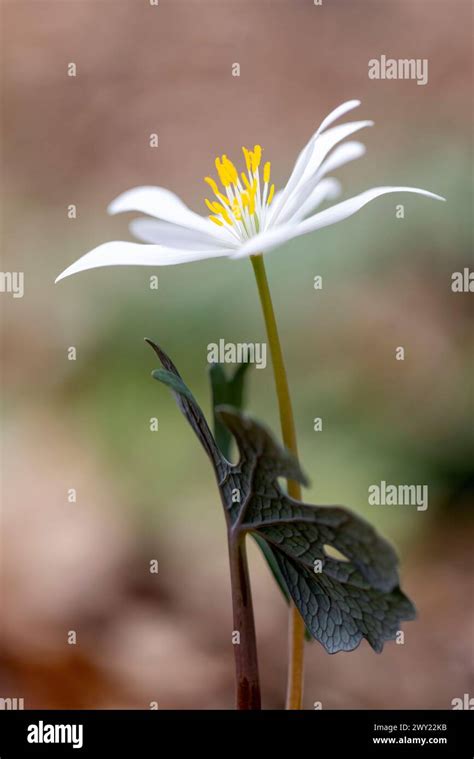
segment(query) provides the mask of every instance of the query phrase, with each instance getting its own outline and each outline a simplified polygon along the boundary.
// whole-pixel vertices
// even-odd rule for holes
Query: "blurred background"
[[[470,464],[468,293],[451,292],[451,274],[471,264],[471,3],[421,0],[326,0],[318,7],[309,0],[245,1],[160,0],[159,6],[121,0],[3,1],[2,105],[3,133],[3,270],[25,272],[25,297],[2,293],[3,422],[2,633],[0,697],[24,697],[26,708],[148,708],[153,700],[162,708],[233,708],[232,627],[224,520],[210,465],[167,390],[149,377],[157,362],[143,338],[156,340],[169,352],[208,415],[207,344],[220,340],[240,342],[265,340],[250,262],[221,260],[155,270],[139,267],[94,270],[53,285],[56,275],[90,248],[110,239],[131,239],[127,229],[131,215],[108,217],[106,205],[124,190],[137,185],[162,185],[178,193],[193,209],[206,214],[204,178],[221,152],[237,157],[242,144],[262,143],[278,186],[285,181],[298,151],[330,109],[349,98],[363,100],[354,117],[375,119],[376,127],[361,134],[368,155],[338,172],[345,197],[376,185],[405,183],[446,195],[446,205],[409,195],[379,199],[347,222],[295,241],[267,255],[267,267],[287,359],[303,466],[313,483],[304,496],[309,503],[344,503],[369,519],[400,550],[403,587],[419,608],[419,620],[405,625],[405,645],[389,643],[379,656],[364,641],[355,652],[328,656],[317,642],[307,646],[305,708],[320,700],[324,708],[451,708],[451,699],[473,692],[472,498]],[[285,605],[256,548],[249,546],[264,703],[267,708],[283,707],[286,676],[287,616]],[[367,506],[367,488],[380,482],[429,485],[429,508]],[[429,59],[429,82],[369,80],[368,60],[382,56]],[[250,372],[248,411],[279,430],[271,368]],[[313,418],[323,417],[323,432],[313,432]],[[395,361],[396,346],[405,347],[405,362]],[[395,204],[405,205],[405,219],[396,219]],[[149,148],[150,133],[159,135],[159,148]],[[159,274],[159,290],[149,289],[152,274]],[[150,417],[159,418],[159,432],[150,432]],[[66,76],[70,62],[77,64],[77,77]],[[316,275],[323,276],[323,290],[312,288]],[[148,572],[152,559],[159,561],[158,575]],[[67,218],[70,204],[77,206],[77,219]],[[240,63],[241,77],[231,77],[234,62]],[[77,645],[68,644],[68,631],[76,631]]]

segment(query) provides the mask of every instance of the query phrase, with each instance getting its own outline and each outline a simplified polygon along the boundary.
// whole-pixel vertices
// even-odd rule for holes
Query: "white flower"
[[[360,104],[356,99],[341,105],[329,114],[300,153],[285,187],[277,193],[270,179],[270,162],[265,162],[261,171],[262,148],[257,144],[252,151],[243,148],[246,170],[239,174],[233,163],[224,155],[216,159],[216,169],[222,188],[210,176],[205,179],[212,191],[214,200],[205,200],[212,215],[204,217],[192,211],[173,193],[161,187],[139,187],[121,194],[109,207],[109,213],[136,211],[154,218],[139,218],[132,221],[130,227],[132,233],[147,245],[118,241],[102,244],[79,259],[60,274],[56,281],[83,270],[112,265],[138,265],[161,266],[222,257],[237,258],[263,253],[294,238],[346,219],[379,196],[394,192],[411,192],[442,200],[440,196],[422,189],[407,187],[380,187],[371,189],[317,213],[312,213],[324,201],[333,199],[340,194],[340,184],[333,178],[327,178],[327,173],[364,154],[365,148],[361,143],[353,141],[337,144],[362,128],[373,125],[371,121],[357,121],[328,128],[336,120]]]

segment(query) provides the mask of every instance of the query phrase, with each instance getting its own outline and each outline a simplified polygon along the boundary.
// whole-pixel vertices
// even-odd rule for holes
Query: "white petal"
[[[366,150],[365,145],[357,141],[349,141],[337,147],[328,157],[321,166],[318,173],[321,177],[360,157],[365,154]]]
[[[286,215],[285,208],[287,203],[303,190],[300,201],[312,191],[320,175],[316,175],[324,160],[337,143],[359,130],[373,125],[373,121],[359,121],[340,125],[329,130],[315,139],[305,160],[305,165],[301,167],[297,180],[290,187],[290,183],[285,187],[279,200],[278,207],[272,202],[271,211],[268,217],[268,225],[282,221]]]
[[[320,202],[327,199],[334,199],[340,194],[335,188],[335,179],[330,180],[334,190],[329,189],[327,195],[325,190],[320,198],[318,190],[321,179],[329,172],[359,157],[365,153],[365,147],[361,142],[351,141],[337,147],[322,164],[319,169],[312,177],[301,184],[294,190],[278,217],[278,224],[283,224],[288,221],[301,220],[315,209]]]
[[[349,111],[360,105],[360,100],[351,100],[342,104],[335,109],[325,118],[316,131],[311,137],[300,152],[287,182],[281,194],[285,193],[289,194],[296,185],[300,178],[306,165],[308,158],[312,151],[314,143],[317,138],[325,128]],[[276,204],[274,199],[272,206],[279,211],[280,205]]]
[[[347,101],[337,107],[331,112],[326,117],[321,124],[318,130],[318,134],[319,133],[323,132],[326,128],[328,126],[351,110],[357,107],[361,104],[361,100],[354,99],[353,100]]]
[[[383,195],[398,192],[406,192],[423,195],[438,200],[445,201],[445,198],[431,192],[419,188],[405,187],[381,187],[368,190],[352,198],[346,200],[306,219],[300,223],[299,228],[298,235],[304,234],[315,230],[338,222],[350,217],[371,201]]]
[[[313,175],[315,171],[319,169],[323,161],[337,144],[347,137],[364,128],[373,126],[374,122],[370,120],[363,120],[361,121],[351,122],[334,127],[323,134],[318,136],[313,145],[313,149],[303,173],[300,182],[306,180],[309,176]]]
[[[326,174],[359,157],[365,153],[365,147],[361,142],[351,141],[337,147],[321,165],[318,170],[309,178],[300,182],[290,195],[280,213],[277,220],[270,217],[267,222],[265,229],[274,223],[282,224],[295,219],[301,220],[309,213],[316,208],[317,204],[312,202],[313,193],[318,199],[317,187],[320,181]],[[337,192],[332,197],[337,197]]]
[[[182,226],[198,230],[216,236],[211,228],[212,224],[207,217],[203,217],[189,209],[178,196],[165,188],[144,186],[132,189],[122,194],[109,205],[108,210],[109,214],[131,211],[137,211]]]
[[[300,152],[295,163],[295,165],[290,175],[287,185],[293,184],[302,167],[304,168],[305,163],[305,159],[311,151],[315,141],[322,132],[335,121],[351,110],[361,105],[359,100],[351,100],[342,104],[333,110],[323,121],[318,128],[312,135],[304,147]]]
[[[281,245],[298,235],[298,230],[301,223],[290,223],[276,227],[273,227],[254,236],[244,243],[239,250],[232,252],[231,258],[236,259],[256,254],[263,253]]]
[[[217,249],[198,251],[181,250],[172,248],[167,248],[157,245],[148,245],[119,241],[102,244],[80,258],[57,277],[56,282],[71,275],[85,270],[102,267],[128,265],[155,266],[171,265],[192,262],[212,258],[227,256],[236,251],[232,249]]]
[[[263,252],[274,248],[289,240],[343,220],[350,217],[371,201],[385,194],[397,192],[409,192],[444,201],[443,197],[419,188],[403,187],[381,187],[368,190],[356,196],[320,212],[299,223],[290,223],[267,230],[252,238],[230,257],[237,258]]]
[[[339,181],[333,178],[327,178],[318,182],[316,186],[303,203],[300,204],[289,218],[288,221],[294,222],[302,220],[306,216],[314,211],[322,203],[327,200],[334,200],[341,194],[341,185]]]
[[[144,243],[160,244],[175,248],[184,248],[196,251],[222,247],[237,247],[237,240],[226,230],[228,237],[219,239],[203,232],[150,218],[145,217],[132,220],[129,226],[131,233]]]

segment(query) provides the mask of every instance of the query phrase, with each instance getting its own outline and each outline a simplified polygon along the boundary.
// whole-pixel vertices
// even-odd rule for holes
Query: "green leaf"
[[[394,639],[402,621],[414,618],[415,610],[411,602],[400,590],[397,568],[397,557],[392,547],[364,520],[341,506],[313,506],[293,500],[279,486],[278,477],[306,482],[298,463],[290,453],[279,446],[265,427],[230,406],[221,406],[215,411],[219,419],[236,441],[240,456],[238,464],[233,466],[219,450],[200,408],[169,358],[160,348],[149,341],[167,371],[153,375],[171,388],[180,408],[204,447],[213,465],[229,529],[242,535],[249,533],[265,541],[271,550],[285,583],[311,634],[331,653],[354,650],[364,637],[376,652],[380,652],[386,640]],[[343,555],[344,561],[330,555],[331,548]]]
[[[232,436],[229,430],[220,420],[217,410],[220,405],[227,405],[239,410],[243,409],[245,377],[250,364],[240,364],[229,378],[221,364],[212,364],[209,373],[211,385],[214,416],[214,435],[218,446],[224,456],[229,460],[232,440]],[[267,563],[271,573],[280,589],[287,603],[289,603],[291,597],[276,558],[270,545],[255,532],[252,536],[257,543]]]
[[[285,579],[281,571],[277,560],[273,551],[268,543],[257,533],[253,533],[252,537],[255,539],[268,565],[270,570],[282,593],[286,601],[290,603],[291,597],[287,587]]]
[[[226,427],[220,420],[216,412],[216,408],[221,405],[228,405],[238,409],[243,408],[245,376],[250,365],[248,363],[239,365],[232,375],[228,378],[221,364],[212,364],[209,371],[212,394],[212,399],[214,414],[214,433],[216,442],[223,455],[229,460],[232,440],[232,436]]]

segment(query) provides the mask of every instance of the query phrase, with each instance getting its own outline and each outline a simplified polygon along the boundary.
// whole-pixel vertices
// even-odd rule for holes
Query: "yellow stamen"
[[[241,176],[245,186],[249,191],[250,188],[250,184],[247,175],[243,172],[241,172]]]
[[[212,205],[214,205],[215,212],[221,215],[224,220],[229,224],[232,224],[231,219],[225,207],[220,204],[216,202]]]
[[[214,193],[225,205],[229,206],[230,204],[228,198],[220,192],[216,182],[210,177],[205,177],[204,181],[210,186]]]
[[[226,222],[231,223],[231,220],[226,208],[222,205],[216,201],[212,202],[207,199],[206,198],[205,202],[210,211],[214,214],[221,215]]]
[[[236,220],[240,221],[242,218],[242,210],[239,204],[239,199],[235,198],[232,204],[232,211]],[[242,201],[242,196],[241,199]]]
[[[252,154],[252,172],[255,173],[258,169],[260,165],[262,152],[262,149],[260,145],[255,145],[254,150]]]
[[[208,176],[204,178],[204,180],[211,188],[213,192],[217,195],[219,194],[219,190],[217,184],[214,179]]]
[[[238,178],[238,173],[233,163],[228,159],[225,154],[223,157],[223,163],[226,171],[229,178],[232,183],[237,184]]]
[[[238,172],[236,167],[226,154],[222,154],[215,159],[215,165],[219,179],[225,189],[225,193],[221,189],[217,181],[209,175],[203,179],[210,187],[216,200],[205,199],[206,204],[211,213],[210,219],[219,226],[235,226],[241,237],[243,232],[250,235],[250,231],[246,225],[250,216],[254,218],[250,229],[254,231],[260,229],[261,215],[266,213],[262,208],[266,195],[266,205],[270,205],[273,199],[275,191],[275,184],[270,185],[271,167],[270,161],[262,163],[262,147],[257,144],[251,150],[242,146],[243,154],[247,171]],[[259,171],[261,164],[263,169],[262,176],[263,182],[260,178]],[[243,231],[237,223],[241,221],[244,225]]]
[[[217,170],[220,180],[224,187],[230,186],[231,181],[228,175],[226,168],[221,160],[218,156],[215,161],[216,170]]]
[[[256,180],[255,179],[252,183],[250,190],[249,197],[249,212],[252,216],[253,215],[255,211],[255,198],[257,186]]]

